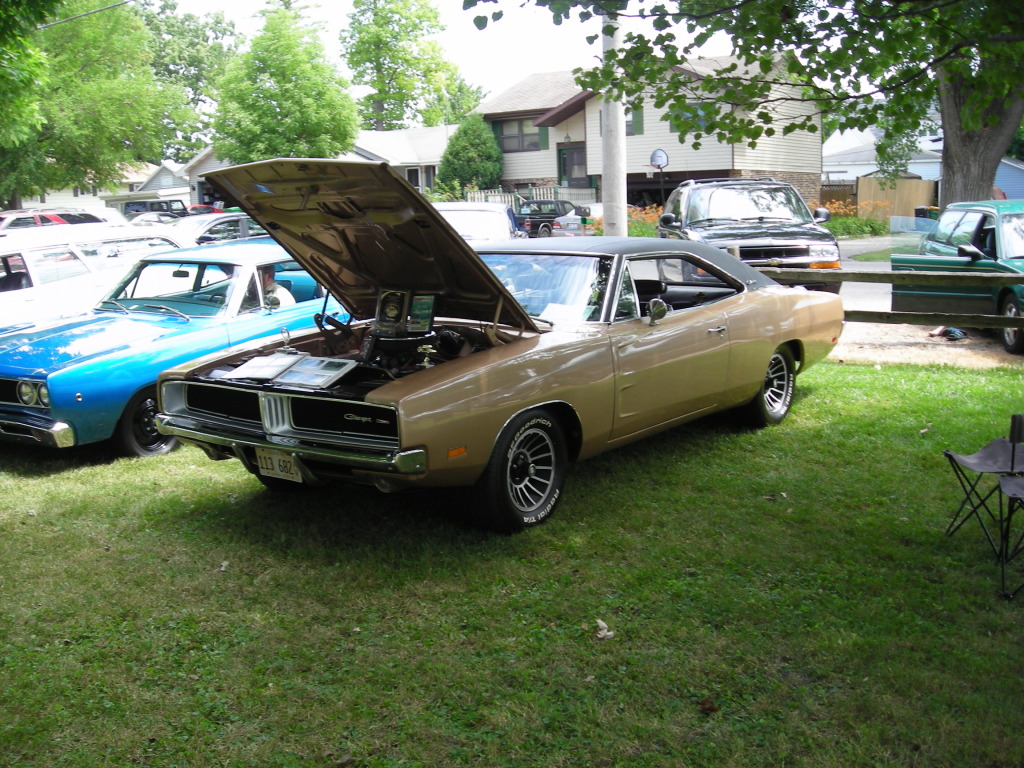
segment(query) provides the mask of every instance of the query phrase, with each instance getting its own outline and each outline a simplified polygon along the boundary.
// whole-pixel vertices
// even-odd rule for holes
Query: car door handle
[[[724,334],[727,330],[727,326],[723,325],[712,328],[707,329],[707,334],[715,333]]]

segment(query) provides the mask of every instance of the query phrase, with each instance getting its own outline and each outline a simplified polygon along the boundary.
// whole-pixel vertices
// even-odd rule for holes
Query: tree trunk
[[[969,79],[940,70],[938,91],[943,134],[942,171],[939,202],[940,209],[953,202],[987,200],[992,198],[996,172],[1024,115],[1024,97],[1020,90],[1003,96],[993,94],[987,105],[976,118],[968,113],[968,102],[977,103],[980,78],[974,77]]]

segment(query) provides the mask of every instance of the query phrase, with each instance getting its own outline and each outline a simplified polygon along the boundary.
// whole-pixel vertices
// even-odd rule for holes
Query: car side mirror
[[[680,228],[680,224],[676,219],[674,213],[663,213],[658,220],[661,227],[676,229]]]
[[[989,258],[980,249],[973,245],[969,244],[958,245],[957,252],[958,257],[968,259],[972,261],[977,261]]]
[[[213,242],[217,239],[213,235],[205,234],[197,237],[197,245],[203,245],[208,244]]]
[[[650,319],[649,325],[654,326],[667,315],[668,310],[668,306],[666,302],[659,298],[653,298],[648,303],[648,312]]]
[[[271,311],[275,310],[279,308],[281,304],[279,297],[269,295],[264,297],[264,308]]]
[[[826,208],[822,207],[820,208],[816,208],[813,212],[813,218],[816,223],[824,223],[830,221],[830,212]]]

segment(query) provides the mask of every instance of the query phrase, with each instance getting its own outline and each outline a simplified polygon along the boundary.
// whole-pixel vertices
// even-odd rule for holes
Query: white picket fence
[[[530,187],[523,193],[505,192],[500,189],[482,190],[466,190],[466,200],[472,202],[505,202],[517,210],[519,205],[526,199],[565,199],[575,203],[584,204],[598,202],[595,188],[574,188],[555,186]]]

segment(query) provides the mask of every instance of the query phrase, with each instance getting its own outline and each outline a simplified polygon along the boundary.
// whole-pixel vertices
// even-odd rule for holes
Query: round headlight
[[[25,405],[29,406],[36,405],[38,401],[38,391],[36,386],[33,382],[25,381],[20,381],[17,386],[17,394],[20,402]]]
[[[48,387],[45,383],[39,385],[37,393],[39,404],[44,407],[49,408],[51,404]]]

